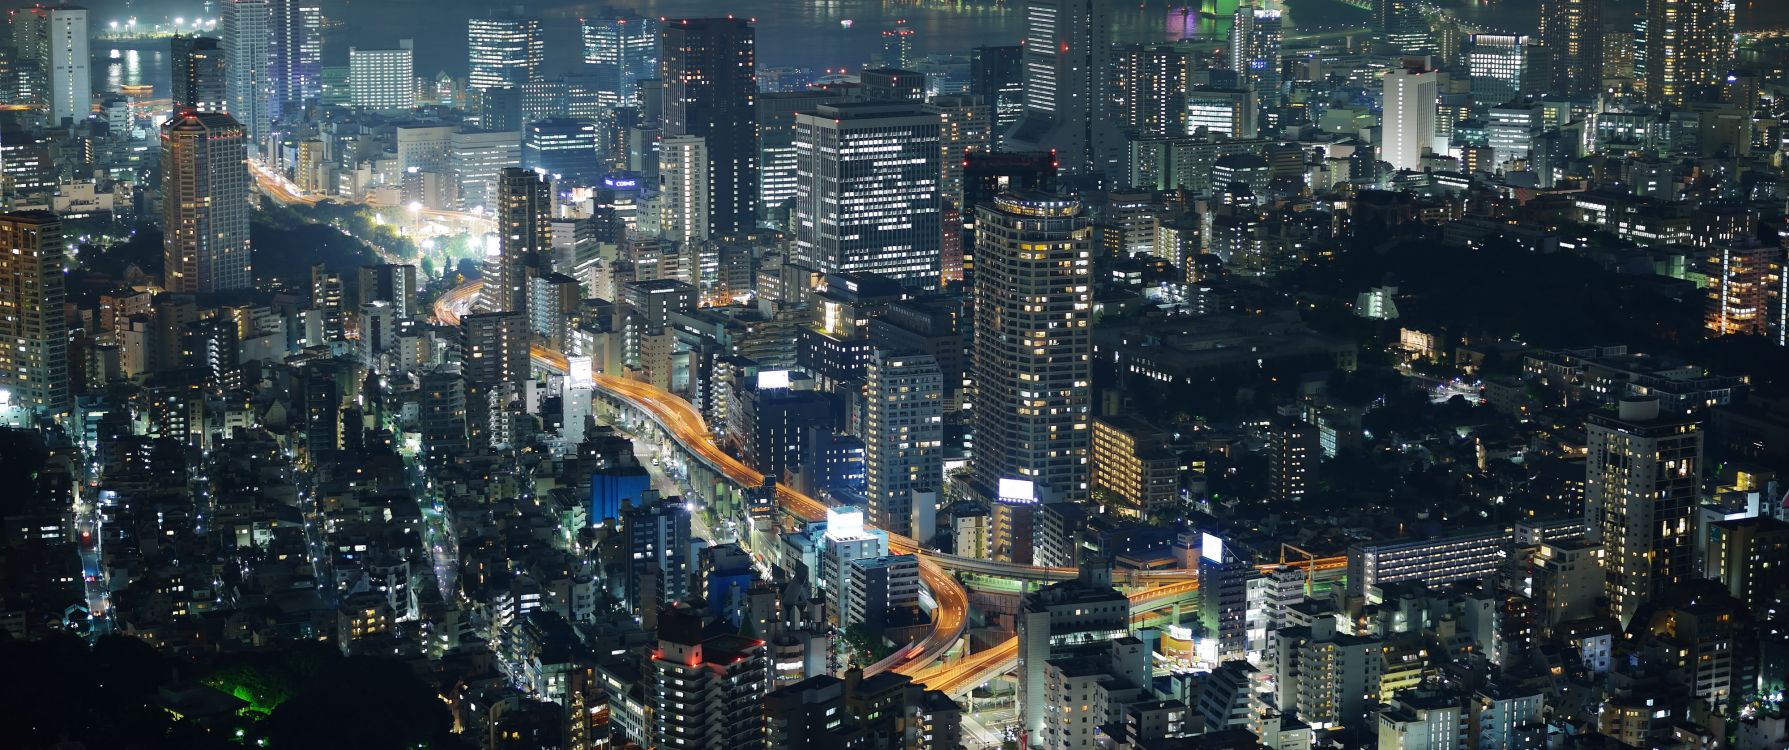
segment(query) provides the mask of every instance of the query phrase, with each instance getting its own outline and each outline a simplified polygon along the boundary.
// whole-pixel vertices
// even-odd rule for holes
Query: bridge
[[[865,669],[868,675],[888,671],[909,676],[929,688],[960,695],[1012,668],[1017,656],[1017,638],[1011,638],[993,647],[950,664],[937,664],[960,640],[969,623],[968,592],[954,574],[975,574],[1023,581],[1046,582],[1069,580],[1078,576],[1077,568],[1035,566],[962,556],[927,549],[908,536],[888,533],[890,552],[914,555],[919,559],[920,577],[934,603],[932,628],[924,637]],[[677,446],[692,465],[743,490],[762,487],[765,476],[720,448],[699,412],[684,398],[641,381],[593,373],[590,384],[607,405],[643,417]],[[1142,590],[1130,595],[1135,616],[1191,601],[1198,594],[1197,570],[1187,569],[1114,571],[1114,584]],[[467,312],[484,283],[476,280],[446,292],[434,302],[436,322],[454,324]],[[805,521],[824,519],[829,504],[780,484],[775,487],[777,504],[792,517]],[[571,364],[566,354],[536,343],[531,350],[531,361],[539,370],[569,376]],[[1285,564],[1332,576],[1346,567],[1345,557],[1328,557]],[[1264,572],[1281,566],[1263,565]]]

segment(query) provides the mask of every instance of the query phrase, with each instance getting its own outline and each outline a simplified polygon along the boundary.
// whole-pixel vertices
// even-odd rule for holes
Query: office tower
[[[40,6],[23,12],[39,16],[43,38],[35,43],[42,56],[36,61],[41,70],[47,70],[48,106],[51,124],[59,124],[65,120],[82,121],[88,118],[92,106],[93,86],[90,70],[88,26],[88,10],[72,6],[56,6],[45,8]]]
[[[882,45],[881,64],[887,67],[906,68],[914,61],[913,53],[915,30],[903,19],[893,27],[882,31]]]
[[[764,704],[771,682],[765,641],[734,634],[704,636],[701,624],[692,614],[668,613],[658,627],[658,647],[652,654],[649,694],[653,707],[649,747],[727,748],[731,750],[763,750],[767,746]]]
[[[759,205],[774,217],[784,204],[795,197],[798,171],[795,146],[795,116],[798,112],[811,111],[818,105],[838,102],[843,98],[833,91],[810,90],[801,92],[760,94],[756,102],[759,167]]]
[[[1202,128],[1207,135],[1224,135],[1234,139],[1251,139],[1257,137],[1258,99],[1255,91],[1244,89],[1197,87],[1186,93],[1186,135],[1198,135]]]
[[[272,0],[272,37],[270,42],[272,91],[270,98],[270,118],[276,121],[286,117],[288,112],[297,113],[306,103],[317,100],[321,94],[322,14],[319,0]]]
[[[660,143],[658,213],[659,236],[692,246],[707,240],[710,234],[708,203],[710,195],[709,159],[705,138],[685,135],[666,138]]]
[[[1679,106],[1715,92],[1734,59],[1735,3],[1731,0],[1647,0],[1645,14],[1646,25],[1643,92],[1645,100],[1652,103]]]
[[[594,122],[561,117],[555,117],[532,121],[524,130],[523,167],[545,174],[556,184],[568,187],[598,185],[603,172],[597,127]]]
[[[502,16],[487,18],[476,18],[468,20],[468,87],[481,91],[543,80],[541,68],[544,61],[544,38],[540,19],[525,17]]]
[[[1414,66],[1386,72],[1383,82],[1383,110],[1382,123],[1385,147],[1381,158],[1395,170],[1421,170],[1421,157],[1434,141],[1438,88],[1437,73]]]
[[[1431,37],[1427,20],[1422,14],[1419,0],[1372,0],[1370,8],[1370,25],[1375,34],[1390,47],[1395,54],[1404,55],[1430,54],[1437,50]]]
[[[162,198],[164,237],[165,290],[177,293],[205,293],[250,288],[252,281],[249,225],[250,209],[245,128],[229,115],[218,113],[188,113],[167,122],[161,132]]]
[[[963,165],[967,153],[986,151],[992,148],[992,131],[991,112],[985,100],[975,95],[939,95],[923,106],[924,110],[937,116],[939,120],[939,139],[940,193],[947,206],[960,209],[963,201]]]
[[[224,54],[217,38],[175,35],[171,41],[171,97],[174,111],[189,110],[203,112],[223,112],[227,110]]]
[[[926,96],[926,75],[919,72],[897,68],[865,68],[860,74],[861,87],[860,92],[862,99],[868,101],[923,101]]]
[[[415,296],[417,288],[416,266],[405,264],[377,264],[360,266],[357,275],[357,300],[363,304],[377,301],[389,303],[394,314],[400,319],[407,319],[417,315]]]
[[[1122,134],[1107,115],[1105,101],[1111,66],[1112,0],[1027,0],[1024,11],[1026,33],[1023,54],[1025,106],[1020,120],[1007,135],[1007,142],[1014,150],[1054,150],[1065,172],[1081,174],[1114,171],[1125,149]]]
[[[0,317],[0,336],[7,344],[0,351],[0,410],[15,408],[46,416],[64,413],[70,407],[68,337],[65,315],[64,244],[61,221],[51,213],[35,211],[0,215],[0,308],[8,312]]]
[[[479,302],[480,309],[496,312],[524,310],[526,305],[527,278],[550,248],[551,184],[546,178],[528,170],[517,168],[505,168],[498,177],[495,211],[498,230],[497,247],[493,250],[488,249],[483,273],[484,285]]]
[[[705,138],[710,162],[709,229],[716,234],[734,234],[754,228],[757,222],[758,163],[753,125],[756,116],[755,31],[748,20],[732,18],[667,20],[661,36],[661,77],[663,84],[663,129],[666,136],[691,135]]]
[[[1494,107],[1509,102],[1521,92],[1529,81],[1530,39],[1522,35],[1476,34],[1471,36],[1467,56],[1471,93],[1479,106]]]
[[[601,104],[610,107],[636,106],[639,94],[638,81],[659,77],[659,48],[661,28],[659,19],[641,16],[603,17],[582,19],[583,60],[595,78]]]
[[[349,48],[349,82],[352,105],[358,108],[377,110],[408,110],[415,106],[415,84],[412,41],[407,39],[401,41],[398,49],[369,49]]]
[[[691,517],[687,506],[675,499],[655,499],[622,511],[622,529],[629,553],[627,560],[628,579],[625,599],[631,612],[639,614],[654,610],[662,603],[683,600],[690,592]]]
[[[1588,444],[1586,460],[1585,521],[1592,540],[1602,543],[1606,551],[1607,585],[1610,613],[1626,624],[1642,604],[1694,577],[1695,537],[1694,510],[1698,503],[1702,452],[1701,424],[1690,418],[1661,414],[1658,400],[1623,400],[1617,414],[1592,414],[1587,421]]]
[[[1602,91],[1604,77],[1603,0],[1540,0],[1538,40],[1547,58],[1551,79],[1549,89],[1552,93],[1576,96],[1592,96]]]
[[[994,501],[996,556],[1018,562],[1031,559],[1031,517],[1038,502],[1049,500],[1084,500],[1088,495],[1088,424],[1090,403],[1091,225],[1079,200],[1032,192],[1004,193],[980,208],[976,224],[974,340],[970,373],[974,386],[974,453],[971,465],[973,482]]]
[[[449,164],[458,188],[458,205],[465,211],[486,206],[494,200],[498,177],[504,169],[521,167],[522,161],[521,133],[514,131],[467,130],[453,133],[450,138]]]
[[[522,110],[522,87],[518,85],[503,85],[478,90],[478,114],[477,121],[480,128],[489,131],[515,131],[519,134],[524,129],[526,122]]]
[[[1282,20],[1280,11],[1244,5],[1237,8],[1231,29],[1230,46],[1231,61],[1237,72],[1239,83],[1256,92],[1258,102],[1267,106],[1278,106],[1281,81]]]
[[[972,48],[969,93],[980,97],[992,110],[994,141],[1003,146],[1005,135],[1022,115],[1024,107],[1023,47],[1018,45],[1004,46],[982,46]]]
[[[896,280],[909,287],[932,288],[939,284],[941,224],[939,185],[939,119],[911,103],[857,102],[818,106],[814,112],[796,115],[797,186],[795,255],[811,267],[824,272],[873,272]]]
[[[1051,660],[1075,655],[1082,650],[1106,647],[1109,641],[1130,635],[1130,602],[1124,595],[1111,586],[1111,570],[1103,565],[1090,563],[1082,565],[1077,579],[1052,584],[1021,596],[1016,622],[1018,671],[1016,700],[1021,732],[1038,738],[1044,729],[1047,712],[1046,671]]]
[[[875,351],[866,372],[865,464],[868,507],[876,525],[892,533],[927,540],[934,534],[935,507],[916,507],[915,492],[937,492],[942,486],[943,396],[943,375],[936,359],[929,355]]]
[[[1113,52],[1115,100],[1115,115],[1121,127],[1130,132],[1152,135],[1178,135],[1185,131],[1185,94],[1188,84],[1189,59],[1187,53],[1170,45],[1124,45]]]
[[[271,131],[273,86],[271,64],[272,60],[273,8],[269,0],[226,0],[223,4],[221,21],[226,89],[226,111],[243,127],[249,152],[258,154]]]
[[[1721,244],[1709,250],[1704,263],[1708,283],[1704,325],[1711,336],[1734,335],[1767,335],[1771,304],[1770,295],[1773,279],[1783,261],[1784,253],[1781,247],[1755,242],[1739,241]]]
[[[530,377],[530,329],[528,316],[522,311],[467,314],[461,318],[461,326],[465,339],[463,366],[465,377],[471,382],[480,384],[521,383]]]

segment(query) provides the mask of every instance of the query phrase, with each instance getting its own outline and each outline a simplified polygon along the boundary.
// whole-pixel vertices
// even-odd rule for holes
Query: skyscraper
[[[1495,107],[1508,102],[1523,90],[1525,84],[1533,84],[1529,81],[1530,37],[1519,35],[1476,34],[1471,36],[1467,58],[1472,96],[1480,106]],[[1546,54],[1551,55],[1551,50],[1542,50]]]
[[[969,93],[980,96],[992,110],[994,140],[997,144],[1002,143],[1005,134],[1020,117],[1024,108],[1023,47],[1018,45],[1004,46],[983,46],[974,48],[971,52]]]
[[[637,106],[638,80],[656,78],[659,74],[661,25],[658,19],[640,16],[584,18],[581,23],[584,62],[595,76],[602,103],[610,107]]]
[[[531,371],[530,348],[530,322],[526,312],[519,310],[470,314],[463,317],[461,326],[464,336],[464,375],[472,383],[488,385],[504,383],[518,384],[528,379]]]
[[[1014,150],[1054,150],[1065,173],[1085,173],[1113,171],[1123,154],[1125,142],[1115,123],[1105,116],[1105,98],[1111,66],[1112,0],[1027,0],[1024,11],[1026,33],[1023,56],[1025,102],[1022,117],[1007,135],[1008,147]]]
[[[66,119],[81,121],[88,117],[92,104],[93,86],[89,65],[88,10],[67,5],[28,10],[45,16],[42,66],[48,70],[49,108],[52,123],[59,123]]]
[[[177,293],[206,293],[249,288],[253,283],[249,226],[249,179],[245,128],[232,117],[222,113],[186,113],[164,124],[161,135],[162,195],[164,242],[165,290]]]
[[[349,48],[349,80],[352,102],[358,108],[377,110],[407,110],[415,106],[413,52],[410,39],[400,41],[400,47],[395,49],[371,49]]]
[[[1088,467],[1091,360],[1091,224],[1079,200],[1031,192],[1001,194],[989,205],[980,206],[976,224],[974,342],[970,369],[974,386],[974,452],[971,466],[974,485],[994,500],[996,557],[1024,563],[1031,561],[1031,521],[1037,503],[1046,500],[1084,500],[1088,494]]]
[[[757,224],[758,166],[754,125],[756,114],[755,29],[743,18],[707,18],[666,21],[661,37],[661,74],[663,85],[663,130],[666,136],[689,135],[704,137],[710,159],[709,229],[715,234],[732,234],[751,229]]]
[[[1541,0],[1539,11],[1539,40],[1548,58],[1552,92],[1577,96],[1593,95],[1602,90],[1604,49],[1602,7],[1604,0]]]
[[[217,38],[175,35],[171,41],[171,97],[174,111],[188,110],[204,112],[223,112],[227,110],[224,54]]]
[[[1121,126],[1128,130],[1148,135],[1178,135],[1184,132],[1186,115],[1185,96],[1188,87],[1189,55],[1172,45],[1127,45],[1114,52],[1114,76],[1117,110],[1115,114]]]
[[[1647,0],[1643,95],[1648,102],[1679,105],[1716,90],[1734,56],[1735,3],[1731,0]]]
[[[524,131],[523,167],[546,174],[554,183],[567,186],[595,186],[601,178],[600,146],[596,123],[564,117],[550,117],[531,122]]]
[[[796,114],[797,193],[795,254],[815,269],[827,272],[874,272],[900,281],[909,287],[930,288],[938,286],[941,236],[939,146],[939,118],[910,103],[860,102],[820,106],[812,113]]]
[[[939,490],[943,478],[942,455],[944,400],[943,376],[936,359],[930,355],[876,351],[866,369],[865,460],[869,511],[876,525],[892,533],[910,536],[923,540],[931,536],[935,507],[915,507],[914,492]]]
[[[1616,414],[1592,414],[1587,421],[1588,444],[1586,458],[1585,519],[1591,538],[1602,543],[1606,551],[1607,580],[1606,593],[1612,614],[1626,624],[1642,604],[1695,577],[1696,533],[1694,512],[1698,503],[1702,454],[1701,424],[1693,419],[1661,414],[1659,400],[1623,400]]]
[[[1281,80],[1282,19],[1280,11],[1242,5],[1236,11],[1231,29],[1230,48],[1231,59],[1236,68],[1240,83],[1247,83],[1257,94],[1257,101],[1263,106],[1278,105]]]
[[[1370,20],[1372,29],[1378,37],[1392,47],[1395,53],[1405,55],[1429,54],[1437,51],[1427,21],[1422,14],[1418,0],[1372,0],[1370,8]]]
[[[1383,82],[1383,126],[1385,146],[1382,158],[1396,170],[1420,170],[1422,155],[1434,142],[1438,87],[1437,72],[1422,69],[1419,65],[1385,72]]]
[[[288,110],[296,111],[306,103],[317,99],[321,94],[322,12],[319,0],[272,0],[272,34],[270,42],[271,74],[270,119],[277,121],[285,117]]]
[[[652,703],[651,747],[728,748],[732,750],[764,750],[766,737],[764,703],[771,684],[765,641],[734,634],[704,636],[701,624],[694,616],[677,613],[667,616],[658,629],[658,648],[653,651],[650,674]]]
[[[519,85],[544,78],[541,69],[545,53],[544,40],[540,19],[527,17],[504,16],[487,18],[476,18],[468,20],[468,87],[480,90]]]
[[[7,312],[0,316],[0,340],[7,342],[0,354],[0,409],[17,408],[43,415],[63,414],[69,407],[68,339],[64,308],[65,294],[63,266],[64,243],[60,219],[45,211],[0,215],[0,308]]]
[[[223,3],[221,24],[226,84],[226,110],[244,129],[249,150],[258,154],[263,141],[271,131],[273,86],[271,64],[271,48],[274,20],[272,4],[268,0],[228,0]]]
[[[709,238],[709,214],[707,202],[710,196],[709,161],[705,139],[686,135],[667,138],[660,142],[659,165],[658,223],[660,236],[683,243],[687,247],[697,245]]]
[[[497,312],[525,310],[529,274],[550,251],[551,186],[546,178],[532,171],[519,168],[508,168],[499,173],[495,209],[498,232],[496,248],[488,248],[483,275],[485,283],[478,306],[483,310]]]
[[[502,169],[521,167],[521,133],[514,131],[495,131],[461,130],[450,135],[449,165],[458,186],[458,203],[461,208],[469,210],[485,206],[495,198],[498,179]]]

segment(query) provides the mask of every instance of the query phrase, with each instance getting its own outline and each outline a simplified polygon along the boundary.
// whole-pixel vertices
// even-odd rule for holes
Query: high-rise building
[[[974,231],[978,207],[992,203],[1000,193],[1017,190],[1054,191],[1056,187],[1057,165],[1054,154],[1047,152],[1013,153],[989,151],[965,154],[963,161],[963,200],[961,218],[963,223],[961,268],[965,279],[972,278],[975,240]]]
[[[270,118],[276,121],[318,99],[321,92],[322,33],[323,19],[321,5],[317,0],[273,0],[272,15],[272,36],[270,41],[272,90],[270,98]]]
[[[349,48],[349,82],[352,104],[358,108],[377,110],[407,110],[415,106],[415,78],[411,40],[405,39],[397,49],[371,49]]]
[[[407,319],[417,315],[415,296],[417,288],[416,266],[405,264],[377,264],[360,266],[357,275],[357,299],[362,303],[387,302],[398,319]]]
[[[583,60],[596,80],[600,102],[609,107],[636,106],[639,93],[638,80],[658,78],[660,61],[659,50],[661,27],[659,19],[641,16],[605,16],[582,19]]]
[[[1549,88],[1552,93],[1580,96],[1593,95],[1603,90],[1604,68],[1604,52],[1602,0],[1540,0],[1538,40],[1548,59],[1551,80]]]
[[[1531,80],[1531,39],[1524,35],[1475,34],[1470,37],[1467,56],[1471,93],[1478,104],[1485,107],[1495,107],[1509,102],[1525,89],[1538,82]]]
[[[1265,106],[1278,105],[1281,76],[1282,21],[1281,11],[1262,8],[1247,4],[1237,7],[1231,29],[1230,56],[1239,78],[1239,85],[1246,85],[1256,92],[1258,102]]]
[[[185,110],[204,112],[223,112],[227,110],[224,54],[218,39],[207,37],[175,35],[171,41],[171,98],[174,112]]]
[[[1588,444],[1586,457],[1585,520],[1590,536],[1604,545],[1610,613],[1626,625],[1642,604],[1695,577],[1696,530],[1693,511],[1698,505],[1702,457],[1702,433],[1699,421],[1661,414],[1658,400],[1623,400],[1617,414],[1592,414],[1587,421]]]
[[[1304,420],[1286,419],[1273,426],[1268,434],[1269,496],[1273,501],[1281,503],[1294,503],[1303,499],[1311,490],[1322,455],[1317,428]]]
[[[65,252],[61,220],[46,212],[26,212],[0,215],[0,288],[0,308],[7,312],[0,316],[0,339],[7,343],[0,350],[0,412],[16,408],[44,416],[63,414],[70,406],[69,364],[63,264]]]
[[[941,235],[939,118],[910,103],[856,102],[820,106],[813,112],[796,115],[797,186],[795,224],[795,255],[813,268],[826,272],[874,272],[916,288],[933,288],[939,284]]]
[[[796,128],[795,115],[800,112],[811,111],[820,104],[829,104],[841,101],[843,97],[837,92],[816,89],[801,92],[760,94],[756,103],[759,164],[759,205],[775,218],[786,202],[795,198],[798,169],[795,145]]]
[[[271,129],[274,88],[271,69],[274,14],[270,0],[227,0],[222,5],[221,37],[226,85],[226,111],[243,127],[250,152],[258,154]]]
[[[764,703],[771,684],[765,641],[734,634],[707,636],[693,616],[676,613],[665,617],[658,627],[658,647],[653,653],[650,677],[653,706],[650,747],[728,748],[732,750],[764,750],[766,741]]]
[[[487,385],[506,383],[519,384],[530,377],[530,321],[524,311],[467,314],[461,318],[461,327],[465,340],[463,365],[465,376],[470,382]]]
[[[925,111],[936,114],[939,119],[939,161],[941,182],[940,193],[947,206],[960,208],[963,200],[963,173],[964,161],[968,153],[989,150],[992,146],[991,109],[981,97],[972,95],[937,95],[924,105]]]
[[[521,134],[516,131],[463,130],[450,135],[449,164],[458,188],[458,204],[463,210],[486,206],[495,199],[498,176],[506,168],[521,168]]]
[[[1427,21],[1422,14],[1419,0],[1372,0],[1370,7],[1370,25],[1376,36],[1390,46],[1395,54],[1406,55],[1432,54],[1436,49]]]
[[[708,201],[710,197],[709,160],[705,138],[685,135],[666,138],[660,143],[659,165],[658,223],[660,236],[680,242],[687,246],[696,246],[709,238],[709,221]]]
[[[944,400],[943,376],[936,359],[929,355],[876,351],[866,371],[865,461],[869,510],[877,526],[893,533],[927,540],[934,532],[935,507],[916,507],[915,493],[939,491],[943,479],[942,456]]]
[[[1710,335],[1767,335],[1769,328],[1772,280],[1784,259],[1782,247],[1755,242],[1738,241],[1721,244],[1710,249],[1705,257],[1704,268],[1708,281],[1704,324]]]
[[[971,60],[969,93],[980,97],[992,110],[994,141],[1003,145],[1005,135],[1023,114],[1024,105],[1023,47],[1018,45],[1004,46],[981,46],[971,50]]]
[[[524,131],[523,167],[546,174],[555,184],[569,186],[593,186],[599,183],[603,173],[598,128],[594,122],[562,117],[553,117],[532,121]]]
[[[1197,135],[1202,128],[1207,135],[1222,134],[1234,139],[1251,139],[1257,137],[1259,105],[1256,93],[1248,89],[1197,87],[1185,93],[1186,107],[1185,126],[1187,135]]]
[[[859,75],[861,86],[859,93],[864,101],[923,101],[926,97],[926,77],[924,73],[898,68],[865,68]]]
[[[1006,136],[1010,147],[1017,150],[1054,150],[1064,171],[1072,173],[1114,172],[1125,148],[1122,134],[1106,113],[1105,98],[1111,66],[1112,0],[1028,0],[1023,11],[1026,31],[1023,55],[1024,81],[1024,109],[1021,119]]]
[[[542,67],[545,55],[544,37],[540,19],[530,17],[501,16],[486,18],[476,18],[468,20],[468,88],[482,90],[514,86],[543,79]]]
[[[46,8],[40,7],[24,11],[42,16],[44,37],[41,41],[42,58],[37,62],[47,73],[49,114],[52,123],[60,123],[66,120],[81,121],[87,119],[92,108],[93,85],[90,69],[88,25],[88,10],[79,7],[59,5]]]
[[[1716,92],[1734,57],[1736,4],[1731,0],[1647,0],[1643,94],[1648,102],[1680,106],[1685,103]]]
[[[1044,500],[1084,500],[1088,496],[1091,351],[1092,226],[1078,199],[1025,192],[999,195],[991,205],[980,206],[976,224],[974,341],[970,372],[974,387],[974,452],[971,464],[973,483],[994,502],[996,556],[1022,563],[1031,559],[1031,522],[1036,504]]]
[[[544,177],[532,171],[518,168],[506,168],[498,176],[495,210],[497,225],[497,247],[487,249],[483,275],[484,283],[479,302],[480,309],[497,312],[525,310],[529,274],[538,267],[541,258],[550,253],[551,183]]]
[[[248,288],[253,284],[249,227],[250,205],[245,128],[232,117],[222,113],[186,113],[165,123],[161,132],[162,197],[164,237],[164,289],[177,293],[205,293]]]
[[[1438,88],[1438,74],[1416,65],[1384,73],[1382,125],[1385,145],[1381,158],[1395,170],[1420,170],[1423,153],[1434,143]]]
[[[882,31],[882,46],[881,63],[886,67],[906,68],[915,60],[913,52],[916,30],[903,19],[892,27]]]
[[[758,169],[757,144],[753,125],[756,117],[755,30],[743,17],[666,20],[661,37],[661,74],[663,85],[663,128],[665,135],[693,135],[705,138],[710,162],[709,229],[715,234],[734,234],[754,228],[757,222]]]
[[[1116,109],[1115,115],[1123,128],[1136,133],[1154,135],[1178,135],[1184,132],[1186,115],[1185,96],[1188,86],[1189,56],[1182,48],[1165,45],[1129,45],[1118,48],[1113,54]]]

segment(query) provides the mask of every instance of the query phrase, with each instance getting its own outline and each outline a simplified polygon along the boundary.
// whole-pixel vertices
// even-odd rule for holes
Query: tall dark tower
[[[1548,59],[1552,78],[1550,87],[1553,92],[1581,96],[1593,95],[1601,90],[1603,73],[1602,0],[1541,0],[1539,18],[1540,41]]]
[[[174,113],[184,110],[203,112],[223,112],[226,108],[226,87],[223,51],[218,39],[208,37],[175,35],[171,41],[171,97]]]
[[[495,312],[524,311],[526,307],[528,280],[550,248],[551,186],[544,176],[516,167],[501,170],[497,182],[496,218],[498,226],[498,247],[488,250],[483,272],[485,283],[478,306],[482,311]]]
[[[705,138],[710,164],[709,227],[712,234],[732,234],[755,227],[757,219],[758,160],[756,137],[755,31],[748,20],[731,18],[665,20],[661,40],[661,78],[663,82],[663,131],[666,136],[691,135]]]

